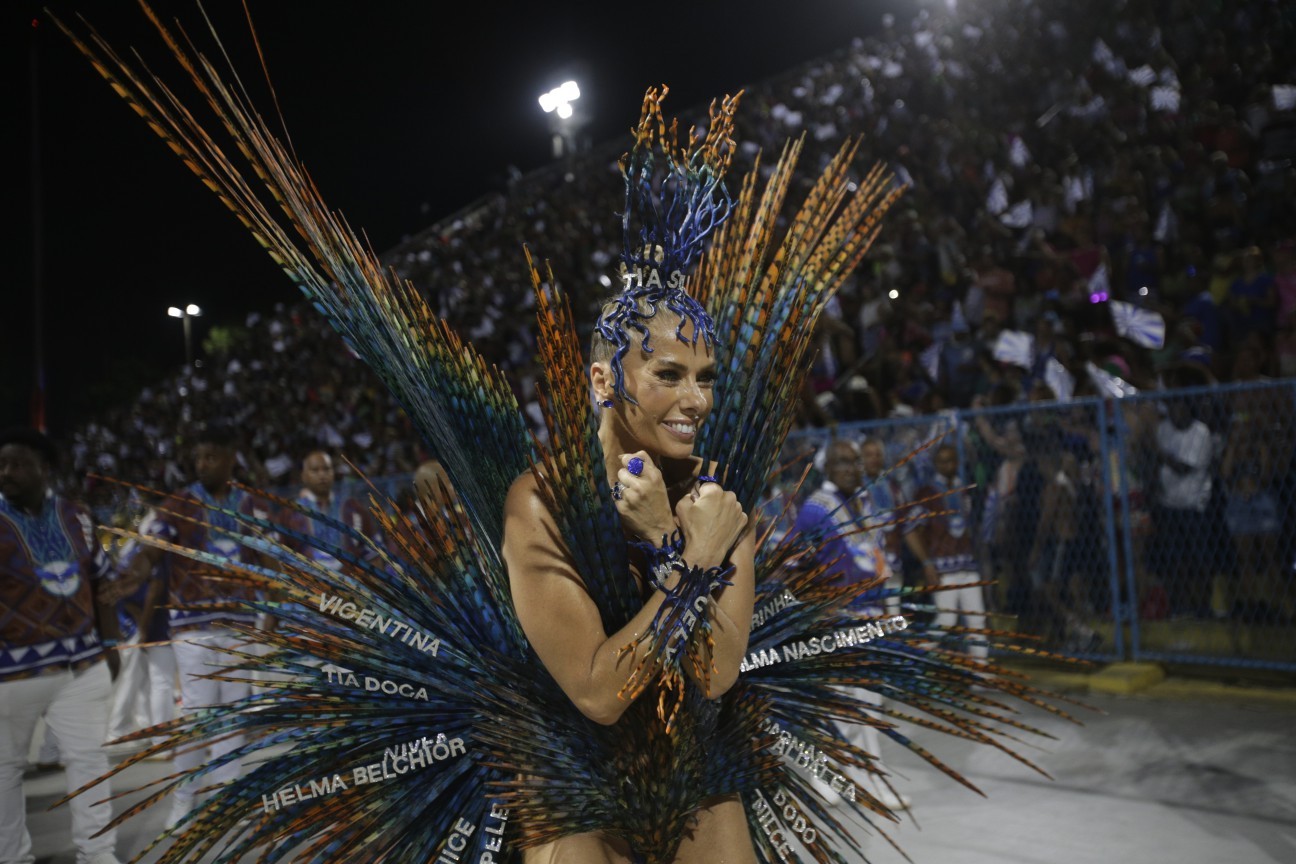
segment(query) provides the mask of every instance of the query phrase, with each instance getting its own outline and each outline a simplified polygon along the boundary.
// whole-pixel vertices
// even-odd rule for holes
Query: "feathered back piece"
[[[780,219],[805,137],[788,143],[763,188],[758,188],[759,165],[746,176],[731,219],[720,229],[693,277],[696,298],[707,307],[717,324],[717,408],[701,429],[698,450],[706,458],[717,461],[727,489],[734,491],[746,511],[752,513],[794,418],[799,393],[810,366],[819,316],[844,280],[856,269],[877,235],[884,215],[905,190],[878,164],[860,181],[851,174],[859,140],[847,140],[816,180],[805,200],[786,223]]]
[[[378,374],[412,420],[425,444],[440,458],[456,492],[489,550],[496,548],[502,533],[503,503],[512,480],[530,466],[530,441],[509,380],[436,316],[422,294],[382,265],[368,243],[355,234],[341,214],[329,208],[297,156],[275,136],[265,119],[251,107],[252,100],[234,73],[235,86],[227,85],[211,61],[184,37],[178,38],[145,1],[141,6],[223,129],[208,130],[160,78],[136,70],[92,29],[84,39],[52,14],[51,18],[95,68],[200,180],[219,197],[338,332],[353,351]],[[214,131],[224,131],[248,167],[243,170],[228,156]],[[269,202],[258,193],[254,181],[262,183]]]
[[[625,208],[622,215],[623,235],[622,270],[623,292],[606,306],[595,327],[599,336],[613,347],[611,362],[615,391],[621,399],[630,399],[624,387],[622,361],[631,344],[631,330],[640,334],[642,349],[650,353],[648,322],[662,307],[680,317],[676,336],[682,340],[685,322],[693,324],[692,343],[701,337],[709,347],[715,343],[714,323],[704,308],[684,290],[687,274],[699,258],[710,235],[730,216],[731,200],[723,181],[733,153],[732,132],[735,112],[741,93],[711,104],[709,128],[701,136],[691,127],[687,143],[680,145],[677,119],[666,122],[660,105],[669,88],[649,88],[644,99],[632,149],[621,157],[620,165],[625,184]]]

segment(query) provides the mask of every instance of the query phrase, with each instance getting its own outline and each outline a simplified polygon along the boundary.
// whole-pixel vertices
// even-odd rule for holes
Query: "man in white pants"
[[[819,560],[832,563],[838,581],[844,584],[868,585],[875,583],[884,588],[890,573],[879,531],[864,531],[836,537],[860,525],[873,524],[892,517],[870,511],[868,497],[861,494],[863,467],[860,447],[851,439],[837,439],[830,443],[825,452],[822,469],[827,480],[801,505],[793,531],[834,538],[819,546]],[[845,773],[857,786],[875,797],[891,811],[910,807],[909,797],[897,793],[872,773],[848,767]],[[880,736],[874,724],[843,724],[840,729],[843,739],[872,756],[874,770],[882,777],[887,773],[880,754]],[[873,619],[886,613],[882,601],[868,597],[865,591],[851,606],[861,614]],[[870,704],[881,706],[881,697],[870,689],[853,689],[852,695]],[[836,803],[838,794],[822,783],[819,790],[830,803]]]
[[[152,595],[145,608],[149,608],[166,592],[170,634],[179,678],[182,711],[188,715],[207,707],[233,703],[250,696],[249,680],[217,680],[205,677],[239,662],[228,651],[243,649],[246,641],[227,625],[234,621],[254,622],[257,614],[250,608],[245,612],[218,608],[223,604],[257,599],[251,590],[209,578],[211,567],[144,544],[125,572],[124,590],[129,591],[151,579]],[[220,509],[267,518],[270,506],[231,484],[237,453],[233,431],[219,426],[210,426],[198,437],[194,458],[198,480],[159,507],[151,532],[181,547],[201,550],[230,559],[240,558],[242,548],[235,537],[241,531],[237,520]],[[193,808],[195,788],[237,780],[242,768],[238,760],[231,760],[187,781],[176,789],[166,827],[175,827]],[[176,769],[191,772],[222,759],[243,745],[243,736],[229,736],[202,748],[182,748],[173,756]],[[166,556],[169,569],[167,585],[156,578],[156,565]]]
[[[946,443],[937,449],[933,458],[934,475],[930,483],[916,493],[915,499],[926,503],[916,506],[916,529],[932,567],[939,575],[939,586],[944,589],[931,595],[939,610],[934,628],[945,633],[962,619],[966,628],[985,629],[985,603],[981,576],[975,557],[975,537],[971,525],[971,503],[966,492],[960,490],[957,447]],[[988,646],[983,636],[976,635],[968,639],[968,654],[982,661],[988,657]]]
[[[42,718],[57,736],[69,793],[108,773],[108,761],[103,746],[112,678],[100,629],[111,639],[119,636],[115,618],[100,586],[113,575],[111,563],[97,541],[90,515],[82,506],[52,493],[48,479],[57,452],[43,434],[27,428],[0,432],[0,843],[0,864],[30,864],[35,860],[27,826],[23,774],[35,729]],[[108,781],[69,801],[77,864],[117,864],[115,830],[105,830],[113,815]]]
[[[175,717],[177,697],[177,670],[173,647],[169,642],[168,610],[158,601],[169,593],[169,556],[161,556],[150,573],[146,589],[140,593],[137,619],[138,641],[146,646],[129,652],[136,655],[146,689],[137,686],[136,700],[143,703],[144,711],[136,707],[136,716],[143,714],[147,719],[146,725],[156,725],[170,721]],[[167,531],[156,510],[149,510],[136,528],[143,535],[160,535]],[[127,571],[144,546],[132,537],[122,548],[118,560],[119,570]],[[169,754],[164,752],[152,758],[169,759]],[[162,739],[156,736],[151,743],[160,743]]]

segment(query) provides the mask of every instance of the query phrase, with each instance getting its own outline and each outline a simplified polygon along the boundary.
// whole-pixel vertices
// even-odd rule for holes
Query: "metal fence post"
[[[1119,409],[1120,401],[1113,403],[1112,411],[1116,436],[1116,451],[1119,491],[1123,515],[1120,521],[1121,539],[1124,551],[1125,574],[1119,574],[1119,567],[1113,567],[1113,588],[1118,588],[1119,576],[1124,575],[1128,601],[1123,611],[1130,628],[1130,653],[1128,659],[1139,660],[1141,656],[1139,601],[1136,573],[1135,550],[1132,534],[1132,517],[1128,483],[1128,473],[1130,440],[1124,415]],[[1126,399],[1138,399],[1137,395]]]
[[[1115,655],[1118,660],[1126,660],[1123,619],[1125,615],[1120,593],[1115,509],[1113,505],[1113,491],[1110,487],[1110,473],[1112,446],[1108,432],[1106,399],[1097,402],[1097,421],[1099,433],[1100,465],[1100,489],[1103,499],[1109,582]],[[1128,499],[1122,487],[1121,492],[1126,511],[1128,507]],[[1123,471],[1121,477],[1123,487]]]

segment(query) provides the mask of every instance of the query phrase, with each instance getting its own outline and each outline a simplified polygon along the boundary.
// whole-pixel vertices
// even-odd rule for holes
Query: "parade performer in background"
[[[23,776],[34,731],[40,718],[56,735],[70,793],[108,773],[108,759],[104,748],[112,680],[105,653],[120,635],[113,604],[107,600],[102,586],[115,575],[110,560],[95,536],[88,510],[52,492],[48,482],[57,452],[47,437],[33,429],[17,428],[0,433],[0,693],[0,862],[19,864],[34,861],[26,817]],[[79,864],[115,864],[116,833],[110,826],[111,804],[80,795],[71,800],[72,834]],[[98,799],[111,795],[106,781],[95,792]]]
[[[866,621],[883,617],[886,599],[896,602],[896,594],[885,589],[892,576],[884,545],[886,536],[880,527],[900,517],[893,513],[876,511],[863,479],[862,453],[858,442],[842,437],[825,446],[822,470],[825,479],[798,510],[793,531],[808,539],[819,538],[815,556],[837,584],[853,588],[851,607]],[[903,810],[910,806],[909,797],[894,791],[881,756],[876,716],[871,722],[841,724],[840,735],[871,756],[869,770],[851,769],[846,772],[857,786],[868,790],[890,810]],[[880,718],[881,695],[868,688],[852,688],[851,696],[872,707]],[[829,788],[830,798],[838,793]]]
[[[136,537],[140,545],[114,589],[117,595],[126,596],[146,582],[151,586],[144,608],[167,607],[168,625],[179,681],[181,712],[190,718],[213,706],[235,704],[249,696],[249,682],[216,677],[227,665],[226,652],[247,649],[246,641],[231,625],[239,622],[250,623],[257,618],[249,604],[258,594],[255,588],[221,576],[218,568],[227,562],[238,562],[252,556],[234,537],[240,516],[268,517],[270,505],[231,483],[237,456],[236,437],[229,427],[216,421],[205,426],[196,439],[193,456],[197,481],[162,503],[144,527],[150,533]],[[226,735],[206,746],[177,749],[173,756],[177,769],[190,772],[223,755],[237,753],[244,741],[240,735]],[[194,806],[196,786],[186,783],[176,787],[167,821],[168,828],[179,823]],[[214,783],[237,779],[240,764],[233,758],[213,778]],[[200,550],[208,560],[196,560],[183,554],[190,550]],[[164,545],[154,545],[145,538],[160,538]]]
[[[173,779],[121,815],[128,818],[181,782],[204,784],[242,758],[250,770],[222,785],[165,836],[159,862],[188,861],[215,851],[226,862],[260,849],[270,860],[456,862],[841,860],[861,847],[815,787],[826,785],[877,831],[895,815],[841,772],[869,768],[871,756],[836,734],[837,724],[878,722],[849,688],[879,688],[929,728],[992,745],[1029,730],[999,702],[969,694],[974,678],[955,661],[926,654],[901,615],[862,620],[848,608],[858,587],[836,584],[825,566],[798,567],[824,538],[793,535],[764,547],[745,528],[786,438],[809,363],[815,321],[877,236],[882,216],[902,191],[880,167],[856,176],[852,140],[824,168],[799,206],[787,201],[801,146],[792,140],[768,172],[752,169],[733,198],[725,185],[738,97],[713,102],[703,129],[681,133],[661,112],[665,89],[648,89],[623,170],[621,291],[602,308],[588,359],[558,280],[531,259],[546,443],[533,441],[509,381],[438,319],[415,287],[398,279],[323,201],[296,157],[279,143],[241,88],[233,90],[154,19],[250,169],[241,171],[161,82],[126,67],[101,39],[58,25],[207,186],[217,194],[392,391],[442,466],[458,507],[404,516],[390,505],[374,509],[388,548],[319,512],[311,513],[378,557],[372,564],[317,536],[212,501],[207,508],[239,522],[219,533],[269,561],[262,566],[194,547],[182,553],[238,579],[270,580],[274,591],[246,605],[279,619],[273,633],[234,624],[240,635],[270,647],[269,655],[226,650],[227,679],[268,665],[288,676],[276,688],[176,720],[168,745],[177,749],[245,733],[247,743]],[[1017,678],[991,676],[999,695],[1051,707]],[[347,564],[339,572],[274,540],[275,536],[327,551]],[[883,731],[962,783],[968,781],[888,725]],[[268,186],[267,200],[254,195],[250,176]],[[789,755],[813,780],[789,769]]]
[[[162,725],[175,718],[178,695],[178,679],[174,647],[170,644],[169,615],[164,599],[169,595],[169,569],[171,556],[159,556],[148,577],[134,595],[138,604],[136,618],[140,647],[133,652],[141,655],[137,660],[145,668],[146,692],[136,697],[146,699],[149,725]],[[130,571],[134,560],[146,546],[139,540],[132,538],[123,543],[116,562],[120,572]],[[160,535],[164,531],[156,509],[150,507],[142,516],[136,530],[143,535]],[[156,753],[155,758],[169,758],[168,754]],[[160,737],[152,743],[162,743]],[[119,732],[112,737],[120,737],[123,733]]]
[[[282,524],[302,535],[318,537],[322,542],[310,544],[289,537],[284,540],[284,545],[313,558],[325,566],[335,570],[343,568],[342,561],[324,548],[342,546],[351,555],[366,555],[369,549],[351,541],[331,526],[334,522],[349,525],[356,535],[376,537],[376,525],[366,505],[358,498],[343,494],[345,490],[336,485],[336,473],[332,456],[324,450],[313,450],[303,458],[300,475],[302,486],[294,500],[300,507],[285,509],[279,518]],[[311,513],[323,514],[328,520],[312,519]]]
[[[976,548],[970,497],[960,485],[958,474],[958,448],[953,444],[943,444],[936,448],[933,463],[934,471],[928,484],[918,490],[915,497],[928,503],[915,505],[923,514],[914,522],[932,566],[939,575],[940,592],[934,595],[934,601],[939,608],[934,628],[945,636],[984,630],[986,626],[984,584],[975,555]],[[988,647],[981,634],[974,632],[969,635],[968,653],[972,658],[984,659],[988,657]]]

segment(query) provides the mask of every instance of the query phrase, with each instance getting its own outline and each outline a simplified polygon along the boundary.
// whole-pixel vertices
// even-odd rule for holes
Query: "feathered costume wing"
[[[254,236],[359,356],[381,376],[444,465],[457,503],[433,518],[374,501],[388,543],[381,545],[337,521],[328,526],[362,556],[273,522],[235,513],[248,563],[236,563],[139,537],[265,590],[256,607],[281,622],[275,632],[244,628],[250,646],[223,675],[246,678],[252,669],[273,670],[278,680],[243,702],[198,711],[134,737],[168,734],[167,741],[124,762],[113,773],[158,750],[192,747],[226,736],[244,736],[241,748],[197,770],[196,783],[227,760],[243,760],[242,778],[211,790],[201,806],[137,857],[161,845],[159,861],[215,860],[393,862],[516,861],[521,849],[576,832],[603,831],[623,838],[644,862],[670,862],[694,810],[714,795],[740,793],[760,859],[838,861],[861,850],[806,777],[840,789],[865,818],[895,819],[877,800],[840,777],[847,765],[868,769],[872,757],[839,739],[833,721],[872,723],[959,781],[970,784],[896,729],[888,717],[1002,748],[1023,725],[1001,695],[1056,712],[1049,700],[1003,670],[932,646],[901,618],[862,621],[845,609],[861,588],[834,586],[811,560],[825,537],[793,535],[758,550],[757,614],[743,674],[723,700],[707,700],[681,671],[708,635],[706,618],[688,612],[714,585],[690,585],[664,605],[652,631],[632,649],[647,662],[626,697],[643,694],[612,727],[582,717],[539,664],[512,611],[501,551],[504,497],[517,476],[533,470],[571,558],[612,633],[645,602],[629,570],[618,517],[604,474],[581,347],[569,308],[552,275],[532,265],[548,444],[533,443],[507,379],[433,314],[423,296],[382,266],[373,252],[323,200],[293,153],[279,142],[242,88],[227,86],[213,64],[141,4],[191,79],[216,126],[209,129],[157,77],[137,71],[88,25],[57,24],[95,68]],[[858,265],[900,189],[878,168],[856,185],[851,176],[856,142],[843,146],[786,225],[780,223],[801,143],[789,143],[763,186],[753,169],[733,200],[724,188],[736,98],[712,107],[709,128],[681,145],[660,111],[661,90],[648,91],[631,152],[625,157],[627,249],[662,248],[715,321],[719,398],[698,447],[750,514],[783,444],[808,363],[813,326],[838,285]],[[172,774],[118,815],[114,825],[160,800],[187,778]],[[344,563],[338,572],[292,550],[280,540],[323,549]],[[864,706],[847,689],[865,686],[885,696],[889,707]],[[690,648],[666,656],[671,636],[683,636]],[[217,131],[232,141],[236,159],[218,144]]]

